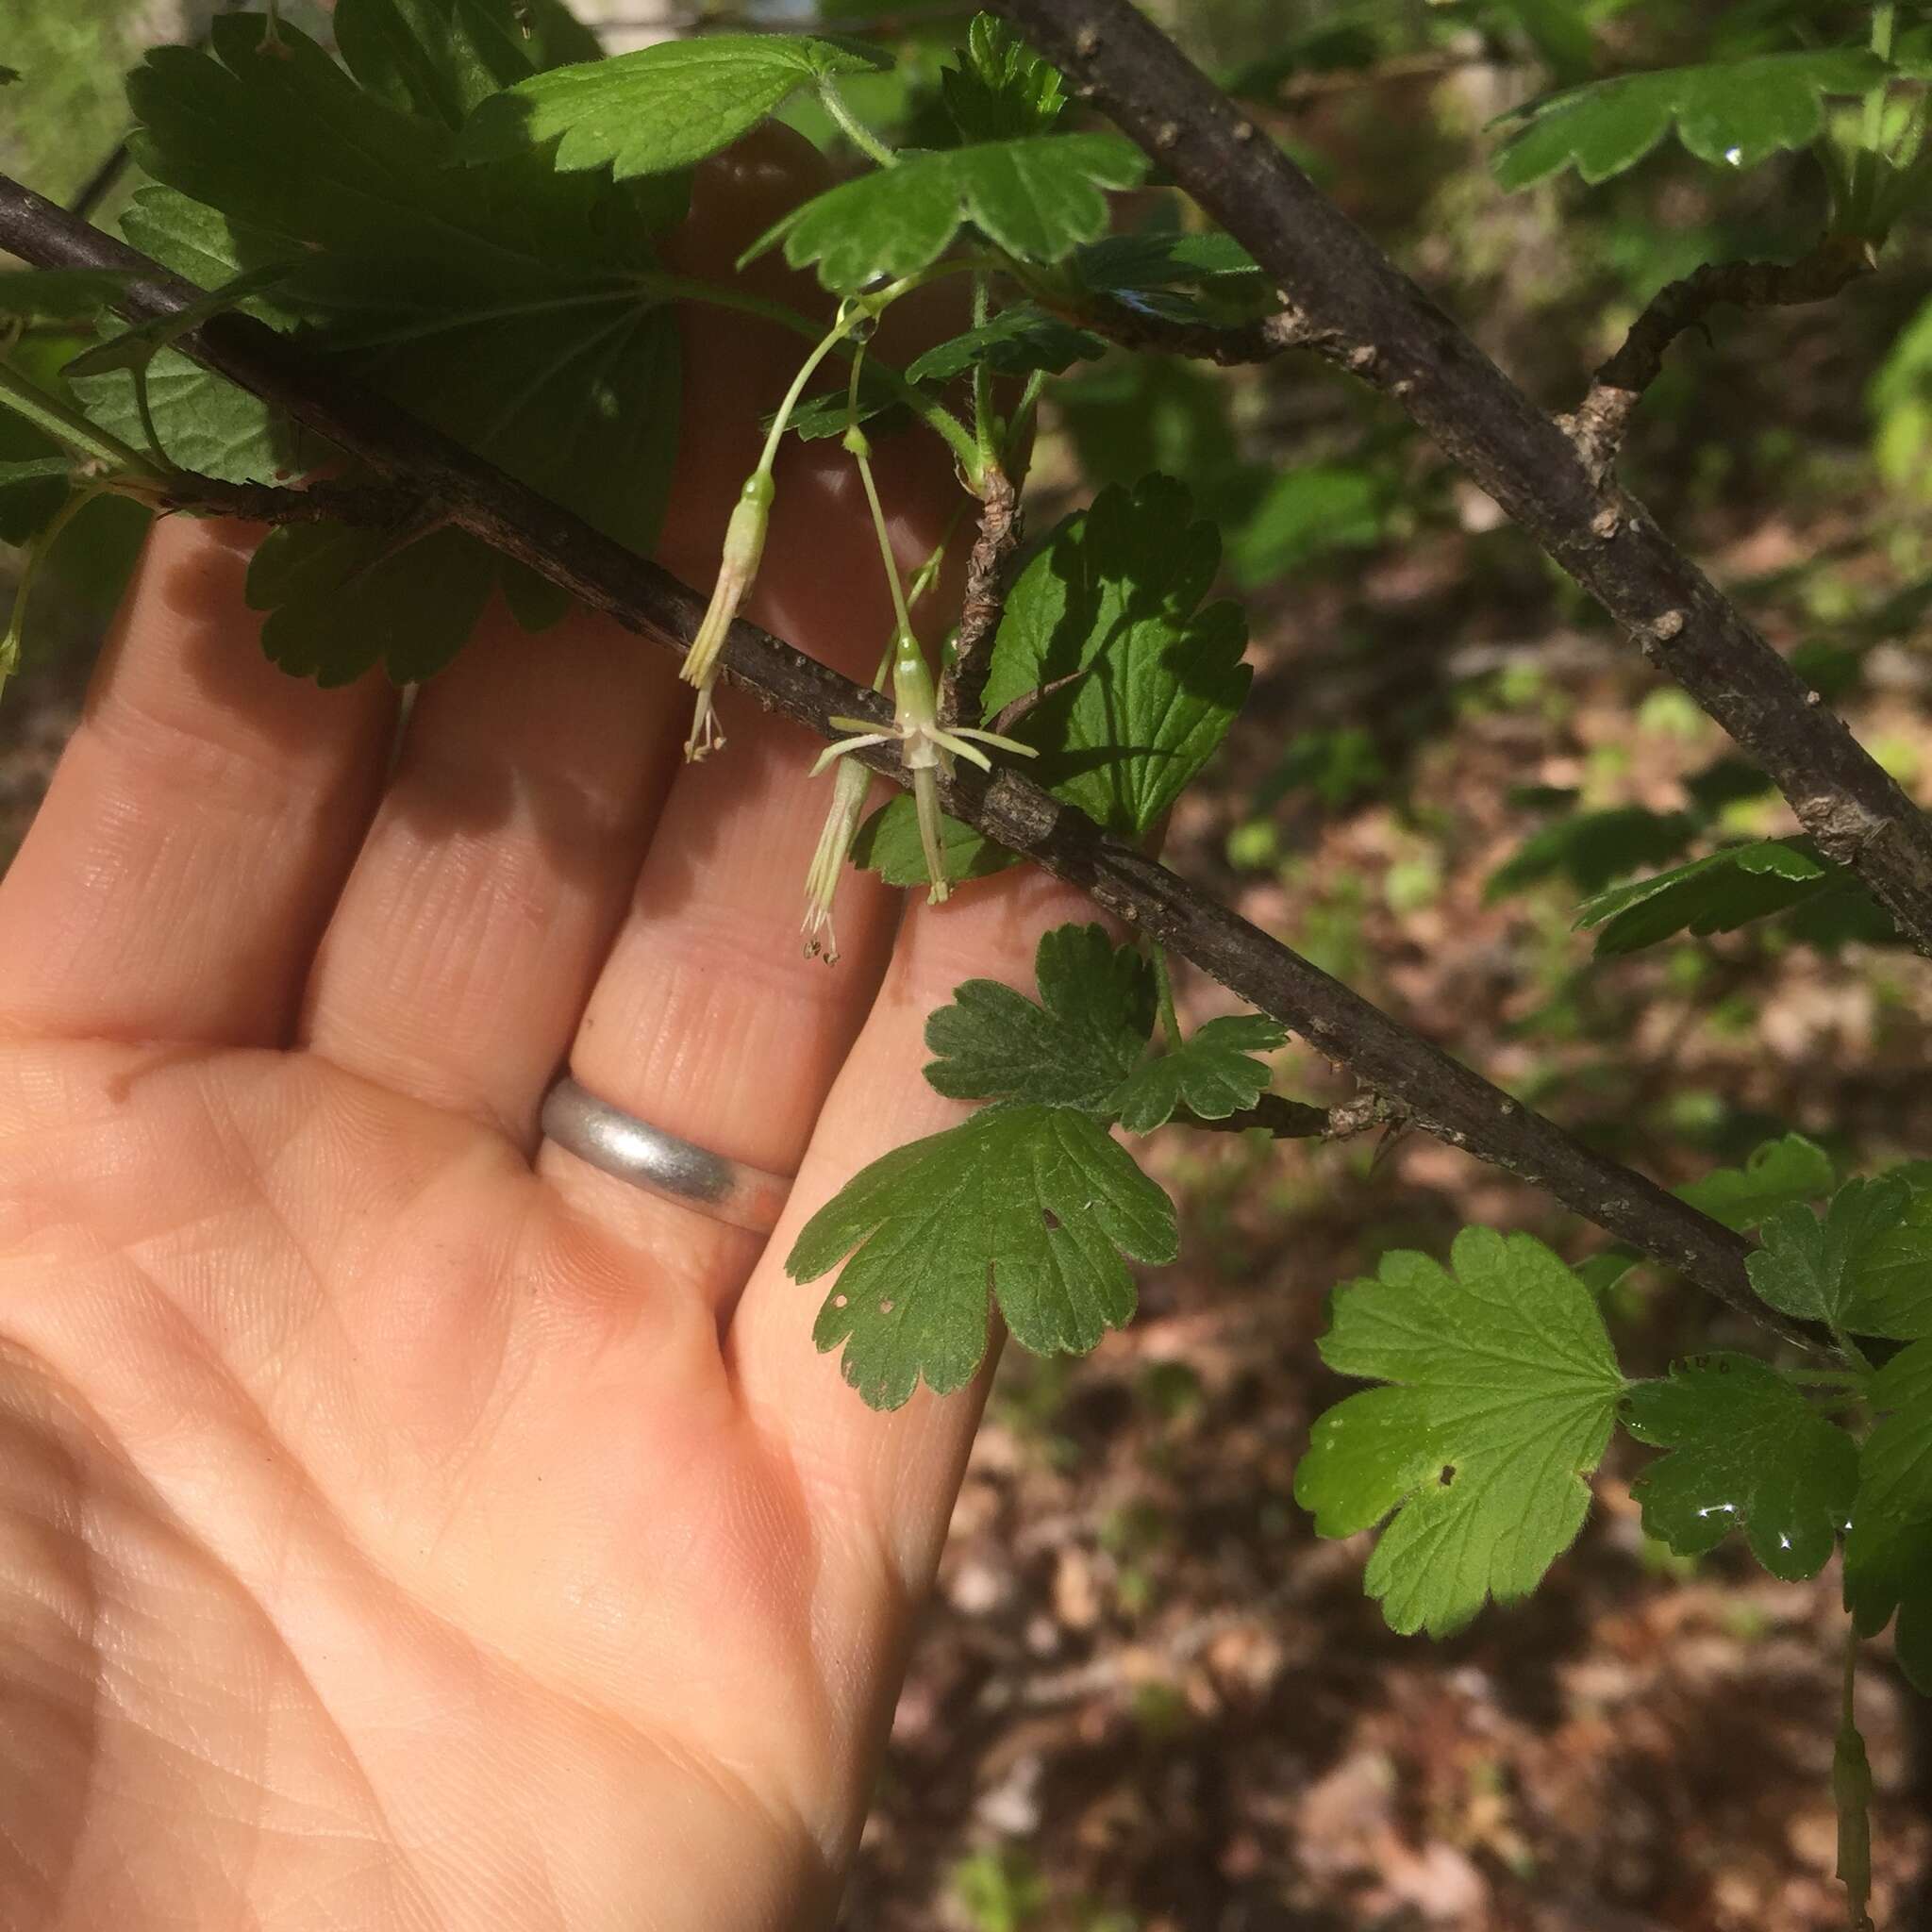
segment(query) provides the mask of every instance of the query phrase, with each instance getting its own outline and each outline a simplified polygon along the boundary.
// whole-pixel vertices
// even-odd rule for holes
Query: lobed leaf
[[[1639,1441],[1673,1452],[1653,1462],[1632,1486],[1646,1531],[1680,1555],[1705,1555],[1734,1530],[1741,1530],[1757,1561],[1775,1577],[1794,1581],[1817,1574],[1850,1523],[1858,1477],[1858,1448],[1850,1436],[1816,1411],[1793,1384],[1774,1368],[1748,1356],[1717,1352],[1673,1365],[1667,1379],[1639,1383],[1630,1391],[1624,1423]]]
[[[333,20],[337,46],[351,74],[366,89],[400,108],[458,129],[478,103],[555,62],[541,58],[541,44],[518,30],[512,0],[337,0]]]
[[[1403,1251],[1383,1256],[1378,1275],[1340,1289],[1321,1354],[1331,1369],[1396,1385],[1352,1395],[1318,1419],[1295,1479],[1296,1498],[1315,1514],[1318,1534],[1334,1537],[1364,1531],[1395,1511],[1371,1559],[1364,1584],[1395,1631],[1446,1634],[1465,1624],[1491,1596],[1501,1603],[1527,1594],[1581,1527],[1590,1501],[1589,1478],[1606,1449],[1624,1385],[1593,1299],[1573,1272],[1533,1238],[1465,1227],[1452,1247],[1453,1274],[1425,1256]]]
[[[634,549],[651,546],[668,491],[680,391],[677,331],[670,307],[638,289],[636,276],[654,268],[649,209],[606,182],[557,175],[531,160],[466,172],[451,168],[456,138],[449,128],[360,89],[310,42],[285,28],[286,59],[261,54],[258,29],[237,17],[214,22],[209,53],[160,48],[130,82],[143,165],[178,192],[140,197],[127,232],[200,283],[219,283],[276,261],[299,264],[291,285],[251,311],[344,356],[361,378]],[[163,441],[176,461],[206,468],[174,437],[214,427],[220,473],[265,480],[302,459],[261,406],[163,353],[148,380]],[[100,405],[124,422],[134,407],[130,384]]]
[[[1837,1181],[1832,1162],[1824,1151],[1801,1134],[1789,1133],[1779,1140],[1759,1144],[1740,1168],[1721,1168],[1675,1191],[1681,1199],[1735,1230],[1747,1233],[1787,1204],[1802,1204],[1830,1194]]]
[[[1923,1177],[1924,1163],[1882,1177],[1881,1181],[1907,1185],[1909,1198],[1896,1223],[1872,1234],[1857,1251],[1854,1307],[1847,1325],[1857,1334],[1907,1341],[1932,1337],[1932,1179]]]
[[[1222,1120],[1254,1106],[1271,1083],[1271,1070],[1251,1055],[1279,1049],[1288,1038],[1288,1029],[1265,1014],[1245,1014],[1214,1018],[1203,1024],[1180,1045],[1133,1069],[1106,1104],[1129,1132],[1148,1134],[1183,1109],[1201,1120]]]
[[[813,1335],[821,1352],[843,1346],[842,1373],[872,1407],[902,1407],[922,1379],[939,1394],[965,1386],[985,1357],[991,1305],[995,1304],[1016,1340],[1035,1353],[1085,1352],[1132,1315],[1136,1292],[1122,1254],[1151,1263],[1173,1259],[1178,1242],[1173,1204],[1091,1114],[1074,1108],[1017,1106],[990,1108],[957,1127],[897,1149],[862,1170],[803,1228],[785,1264],[793,1280],[808,1283],[845,1263],[818,1317]]]
[[[1797,1318],[1824,1323],[1839,1333],[1883,1333],[1870,1324],[1875,1311],[1866,1307],[1863,1288],[1864,1257],[1872,1241],[1898,1227],[1912,1195],[1904,1181],[1850,1179],[1833,1196],[1823,1220],[1805,1205],[1786,1205],[1765,1218],[1760,1228],[1761,1248],[1747,1258],[1747,1271],[1754,1291],[1770,1307]]]
[[[449,527],[400,541],[392,533],[324,524],[280,526],[264,539],[250,562],[245,590],[250,608],[268,613],[260,635],[265,654],[283,670],[328,688],[350,683],[379,665],[396,685],[421,681],[444,666],[469,639],[495,579],[495,555],[471,536]]]
[[[770,34],[722,34],[662,42],[637,51],[534,76],[481,104],[463,129],[459,158],[474,162],[503,158],[555,144],[554,166],[572,172],[609,165],[616,179],[683,170],[727,146],[774,111],[791,93],[825,76],[874,71],[891,62],[873,49],[806,36]]]
[[[987,719],[1031,692],[1058,686],[1013,724],[1011,735],[1041,749],[1029,774],[1110,830],[1142,834],[1155,824],[1220,743],[1246,694],[1252,673],[1241,660],[1246,641],[1244,617],[1232,602],[1199,607],[1219,564],[1220,541],[1212,524],[1193,521],[1189,491],[1172,478],[1151,475],[1131,491],[1114,486],[1056,529],[1012,587],[992,652],[984,703]]]
[[[907,367],[906,375],[913,382],[948,380],[983,362],[1001,375],[1019,375],[1040,371],[1059,375],[1075,360],[1095,358],[1105,353],[1108,344],[1100,338],[1023,302],[1002,309],[989,321],[928,349]]]
[[[1824,99],[1860,94],[1885,79],[1888,70],[1875,56],[1862,49],[1837,48],[1762,54],[1727,61],[1622,75],[1558,92],[1514,112],[1524,124],[1495,155],[1494,171],[1505,189],[1521,189],[1574,164],[1584,182],[1594,185],[1627,170],[1657,145],[1674,125],[1685,148],[1700,160],[1738,168],[1756,166],[1778,151],[1809,146],[1824,132]]]
[[[1102,926],[1067,924],[1041,935],[1034,965],[1040,1003],[997,981],[974,978],[955,988],[952,1002],[933,1011],[925,1026],[926,1044],[938,1057],[924,1069],[929,1085],[949,1097],[1071,1107],[1111,1114],[1111,1097],[1144,1052],[1157,1008],[1152,968],[1132,945],[1116,948]]]
[[[1046,133],[1058,119],[1065,103],[1061,76],[1051,65],[1034,54],[1012,29],[994,16],[980,13],[969,25],[965,47],[955,54],[956,65],[942,66],[940,75],[941,102],[964,142],[995,142]]]
[[[897,278],[922,271],[940,258],[965,222],[973,224],[996,245],[1023,260],[1052,264],[1102,233],[1108,215],[1103,190],[1134,187],[1145,174],[1146,157],[1115,134],[1087,133],[1025,138],[940,151],[904,153],[895,167],[872,171],[813,198],[780,219],[744,253],[741,265],[782,242],[787,260],[794,267],[815,266],[824,286],[847,293],[881,277]]]
[[[1919,1688],[1932,1693],[1932,1341],[1918,1341],[1879,1369],[1869,1390],[1870,1404],[1882,1414],[1861,1450],[1859,1481],[1845,1549],[1845,1601],[1861,1634],[1875,1634],[1898,1611],[1900,1659]]]

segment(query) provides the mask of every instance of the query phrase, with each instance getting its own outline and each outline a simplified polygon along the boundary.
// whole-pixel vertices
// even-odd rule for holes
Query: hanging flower
[[[725,742],[712,708],[717,663],[724,640],[755,578],[764,544],[774,487],[770,470],[760,467],[746,479],[728,524],[717,579],[708,607],[679,672],[683,680],[698,687],[692,727],[684,748],[688,760],[696,761]]]
[[[849,751],[897,741],[904,766],[912,776],[915,804],[929,882],[928,903],[942,903],[951,891],[944,869],[941,823],[937,789],[939,775],[950,776],[957,755],[991,772],[991,761],[976,744],[988,744],[1026,757],[1038,756],[1037,748],[977,727],[940,728],[934,685],[922,648],[910,631],[902,627],[895,638],[892,670],[895,716],[893,726],[884,730],[864,720],[834,716],[830,723],[857,734],[831,744],[814,764],[814,774]]]
[[[803,924],[805,955],[808,958],[822,957],[829,967],[839,956],[832,916],[836,892],[856,835],[873,774],[854,758],[838,759],[833,800],[807,877],[807,911]]]

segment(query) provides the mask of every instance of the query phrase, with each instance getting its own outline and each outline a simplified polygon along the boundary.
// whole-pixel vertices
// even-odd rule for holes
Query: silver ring
[[[756,1233],[768,1233],[776,1225],[793,1179],[746,1166],[661,1130],[594,1097],[566,1071],[546,1094],[541,1112],[541,1130],[548,1139],[596,1169],[708,1217]]]

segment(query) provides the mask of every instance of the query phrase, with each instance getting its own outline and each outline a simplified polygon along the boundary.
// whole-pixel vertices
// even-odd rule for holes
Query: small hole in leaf
[[[884,1315],[891,1315],[893,1311],[895,1304],[890,1299],[882,1299],[879,1304],[879,1314]]]
[[[1059,1231],[1062,1224],[1052,1209],[1042,1207],[1041,1215],[1043,1225],[1050,1232]]]
[[[837,1293],[832,1298],[832,1306],[838,1309],[843,1309],[847,1305],[847,1297],[842,1293]]]
[[[1440,1478],[1441,1486],[1446,1488],[1451,1487],[1456,1472],[1454,1466],[1445,1466],[1441,1472]]]

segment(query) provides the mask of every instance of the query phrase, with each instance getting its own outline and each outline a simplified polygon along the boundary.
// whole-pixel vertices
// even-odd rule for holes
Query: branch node
[[[1591,526],[1593,535],[1601,540],[1608,541],[1614,538],[1622,526],[1622,514],[1615,506],[1606,506],[1592,520]]]
[[[943,725],[977,722],[990,664],[992,642],[1004,607],[1006,569],[1021,541],[1022,524],[1015,486],[1000,467],[990,464],[985,479],[977,536],[970,557],[954,658],[941,682],[939,711]]]

